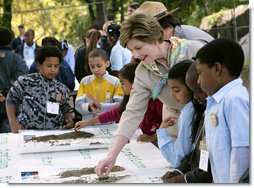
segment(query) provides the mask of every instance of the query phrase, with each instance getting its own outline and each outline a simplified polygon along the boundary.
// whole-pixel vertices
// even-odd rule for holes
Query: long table
[[[20,152],[23,146],[21,141],[22,133],[17,134],[9,133],[5,134],[0,134],[0,183],[85,183],[101,183],[96,175],[93,173],[79,177],[69,176],[64,178],[59,175],[64,173],[62,172],[73,171],[79,171],[83,168],[93,168],[97,165],[99,160],[103,159],[107,155],[109,147],[104,147],[97,149],[94,148],[90,149],[74,149],[70,147],[70,150],[65,149],[61,151],[57,150],[53,152],[49,145],[50,152],[32,152],[24,153]],[[140,132],[139,129],[132,139],[130,143],[126,145],[117,158],[116,165],[124,168],[124,170],[110,173],[119,178],[114,181],[106,183],[162,183],[161,178],[160,178],[164,173],[172,168],[168,162],[162,156],[158,148],[151,143],[144,143],[136,142],[136,139]],[[111,142],[109,145],[113,142],[114,136],[117,126],[116,124],[111,124],[107,125],[94,126],[93,129],[98,129],[103,136],[103,139],[107,139],[107,143]],[[54,134],[60,131],[48,131],[47,134],[50,133]],[[34,134],[34,131],[27,131],[26,134]],[[80,131],[90,130],[85,128]]]

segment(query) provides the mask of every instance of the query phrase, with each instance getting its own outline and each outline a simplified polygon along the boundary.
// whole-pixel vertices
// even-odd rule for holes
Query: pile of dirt
[[[79,170],[70,170],[62,172],[59,174],[58,175],[62,178],[70,177],[72,176],[77,177],[81,177],[82,175],[93,174],[95,173],[95,167],[90,167],[92,168],[83,168]],[[123,167],[119,166],[115,165],[117,166],[114,166],[111,172],[113,172],[124,171],[125,169]]]
[[[79,170],[70,170],[62,172],[59,174],[57,175],[61,178],[76,177],[80,177],[79,179],[65,181],[61,183],[68,184],[73,184],[90,183],[113,183],[119,180],[123,179],[130,175],[117,176],[113,175],[113,176],[104,177],[100,178],[96,178],[92,180],[90,178],[82,177],[84,175],[95,174],[95,167],[90,167],[92,168],[83,168]],[[114,166],[111,172],[115,172],[122,171],[126,170],[122,167],[120,166],[115,165],[117,166]]]
[[[95,135],[93,134],[88,132],[82,131],[74,131],[76,132],[72,132],[56,135],[47,135],[43,136],[33,137],[25,142],[33,141],[42,142],[47,142],[51,140],[57,141],[58,140],[65,140],[81,138],[89,138]]]

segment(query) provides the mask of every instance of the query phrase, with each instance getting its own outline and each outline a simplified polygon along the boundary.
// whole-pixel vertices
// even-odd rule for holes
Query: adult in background
[[[75,68],[75,76],[79,82],[86,76],[91,75],[92,73],[89,67],[88,60],[88,55],[92,50],[96,48],[100,48],[99,44],[98,44],[101,37],[101,34],[99,30],[92,28],[87,31],[84,38],[85,38],[85,41],[86,45],[85,45],[81,48],[77,49],[77,50],[75,54],[75,59],[76,63]]]
[[[4,133],[9,132],[11,131],[9,123],[7,116],[5,105],[6,96],[14,82],[15,81],[17,80],[20,75],[23,75],[28,73],[28,69],[26,65],[24,60],[17,54],[13,52],[11,46],[10,47],[11,42],[13,39],[13,32],[9,29],[5,27],[1,26],[0,29],[0,83],[0,133]]]
[[[122,149],[131,139],[143,118],[148,106],[148,102],[152,97],[153,99],[158,98],[169,107],[173,116],[178,116],[179,111],[181,108],[169,94],[170,89],[166,83],[167,79],[167,74],[172,67],[179,62],[185,59],[190,59],[195,56],[197,51],[204,45],[197,41],[191,41],[174,37],[167,40],[163,40],[163,30],[156,19],[146,14],[135,13],[122,23],[120,39],[122,47],[127,47],[132,53],[133,57],[142,60],[136,70],[134,83],[130,94],[130,98],[125,110],[122,115],[119,123],[114,142],[106,158],[100,161],[96,168],[96,172],[99,177],[106,175],[110,172],[114,165],[118,155]]]
[[[140,11],[144,11],[147,14],[151,15],[158,20],[158,21],[162,27],[164,32],[164,38],[167,39],[173,36],[190,40],[196,40],[204,44],[205,44],[215,39],[211,36],[211,35],[204,31],[196,27],[189,25],[181,25],[178,19],[173,15],[178,9],[178,8],[171,11],[168,11],[164,4],[160,2],[150,1],[146,1],[136,10]]]
[[[15,52],[22,56],[22,57],[25,61],[28,68],[30,69],[31,66],[34,61],[36,52],[40,47],[36,42],[34,42],[35,33],[33,29],[28,29],[25,33],[24,43],[20,45],[16,48]]]
[[[18,26],[19,34],[19,36],[18,36],[12,40],[11,46],[13,49],[14,50],[25,41],[22,40],[24,40],[25,32],[25,28],[23,24],[22,24]]]
[[[120,43],[119,39],[121,26],[117,24],[114,22],[112,22],[112,23],[108,25],[107,32],[107,38],[109,43],[113,46],[111,52],[110,57],[110,61],[111,65],[112,75],[118,77],[118,72],[124,65],[129,63],[131,60],[132,55],[130,51],[126,48],[120,45]]]
[[[74,50],[72,45],[70,43],[69,45],[66,39],[62,40],[61,41],[62,47],[61,51],[62,50],[63,57],[66,62],[70,67],[74,75],[75,73],[75,65]]]

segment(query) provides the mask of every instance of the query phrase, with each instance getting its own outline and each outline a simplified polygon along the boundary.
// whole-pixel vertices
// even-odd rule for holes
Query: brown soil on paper
[[[95,173],[95,167],[91,168],[93,167],[89,168],[83,168],[79,170],[70,170],[59,173],[61,174],[58,175],[62,177],[60,178],[64,178],[73,176],[77,177],[81,177],[82,175],[93,174]],[[119,166],[114,166],[111,172],[113,172],[124,171],[125,169],[123,167]]]
[[[84,178],[73,180],[65,181],[61,183],[69,184],[73,184],[88,183],[112,183],[125,178],[126,177],[130,175],[125,175],[123,176],[111,176],[103,178],[97,178],[91,181],[92,180],[86,180],[88,179]],[[80,177],[83,175],[94,174],[95,167],[91,168],[83,168],[79,170],[73,170],[65,171],[59,174],[59,175],[61,178],[65,178],[73,176],[76,177]],[[124,171],[125,170],[123,167],[119,166],[114,166],[112,170],[112,172]]]
[[[74,131],[76,132],[72,132],[56,135],[49,135],[34,137],[27,141],[27,142],[29,141],[46,142],[51,140],[58,141],[56,140],[61,140],[83,138],[89,138],[93,136],[94,136],[94,134],[82,131]]]

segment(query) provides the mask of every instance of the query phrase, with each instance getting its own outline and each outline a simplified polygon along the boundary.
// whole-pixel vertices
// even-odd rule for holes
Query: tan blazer
[[[116,135],[121,135],[125,137],[130,140],[138,127],[141,121],[142,121],[148,105],[148,102],[151,97],[152,92],[154,88],[160,79],[160,76],[149,70],[144,66],[143,66],[142,61],[137,68],[135,73],[135,77],[133,86],[132,90],[130,94],[130,98],[125,110],[122,115],[119,124]],[[177,104],[175,100],[172,98],[170,89],[167,84],[161,91],[157,97],[166,105],[168,109],[170,109],[173,114],[179,115],[179,111],[182,107],[182,105]],[[196,53],[203,45],[203,44],[197,41],[193,41],[189,40],[187,43],[187,48],[186,57],[189,59],[195,57]],[[161,73],[168,73],[170,68],[166,65],[159,62],[156,62],[159,69]],[[177,62],[170,62],[172,67]]]

